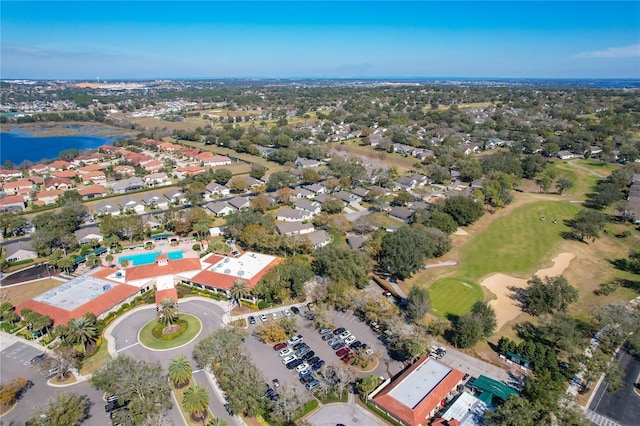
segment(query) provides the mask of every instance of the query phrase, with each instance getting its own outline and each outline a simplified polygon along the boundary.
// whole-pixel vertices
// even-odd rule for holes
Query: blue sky
[[[442,77],[567,78],[640,78],[640,2],[525,2],[521,1],[373,2],[292,1],[288,2],[244,2],[101,1],[43,2],[2,0],[0,7],[0,78],[77,79],[173,78],[318,77]]]

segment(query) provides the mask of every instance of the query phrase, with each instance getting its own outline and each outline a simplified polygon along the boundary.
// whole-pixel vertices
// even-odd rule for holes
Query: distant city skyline
[[[374,78],[378,77],[561,78],[640,78],[640,2],[598,2],[584,1],[562,2],[460,2],[456,1],[438,2],[306,2],[261,2],[83,1],[61,2],[3,1],[0,19],[0,79],[75,79],[98,80],[172,78]]]

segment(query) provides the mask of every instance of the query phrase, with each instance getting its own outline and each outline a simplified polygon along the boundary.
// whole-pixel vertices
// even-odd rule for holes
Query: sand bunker
[[[463,236],[470,235],[466,231],[460,228],[457,228],[455,232],[452,234],[457,235]]]
[[[490,276],[481,282],[481,285],[488,289],[498,297],[488,303],[493,308],[496,313],[497,329],[499,329],[507,323],[517,317],[522,311],[519,306],[519,302],[512,298],[513,292],[510,288],[514,287],[519,288],[526,288],[528,279],[520,279],[507,275],[498,273]],[[554,263],[552,267],[539,270],[534,274],[542,278],[549,276],[553,277],[561,275],[575,257],[575,253],[561,253],[552,260]]]

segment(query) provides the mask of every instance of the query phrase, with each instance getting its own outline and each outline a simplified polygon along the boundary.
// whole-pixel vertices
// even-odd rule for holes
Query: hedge
[[[32,263],[34,262],[34,259],[26,259],[22,260],[15,261],[11,262],[8,262],[8,266],[10,267],[22,265]]]

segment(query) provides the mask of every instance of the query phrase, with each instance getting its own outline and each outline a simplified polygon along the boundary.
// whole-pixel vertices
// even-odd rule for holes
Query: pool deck
[[[124,250],[120,253],[114,256],[114,263],[121,268],[120,263],[121,256],[122,257],[138,254],[146,254],[150,252],[159,251],[163,253],[178,251],[182,251],[182,258],[199,258],[199,252],[195,251],[192,247],[196,242],[196,240],[185,240],[187,241],[182,241],[177,245],[170,245],[167,241],[161,246],[162,243],[156,243],[152,249],[137,248]],[[131,261],[129,266],[133,266]]]

